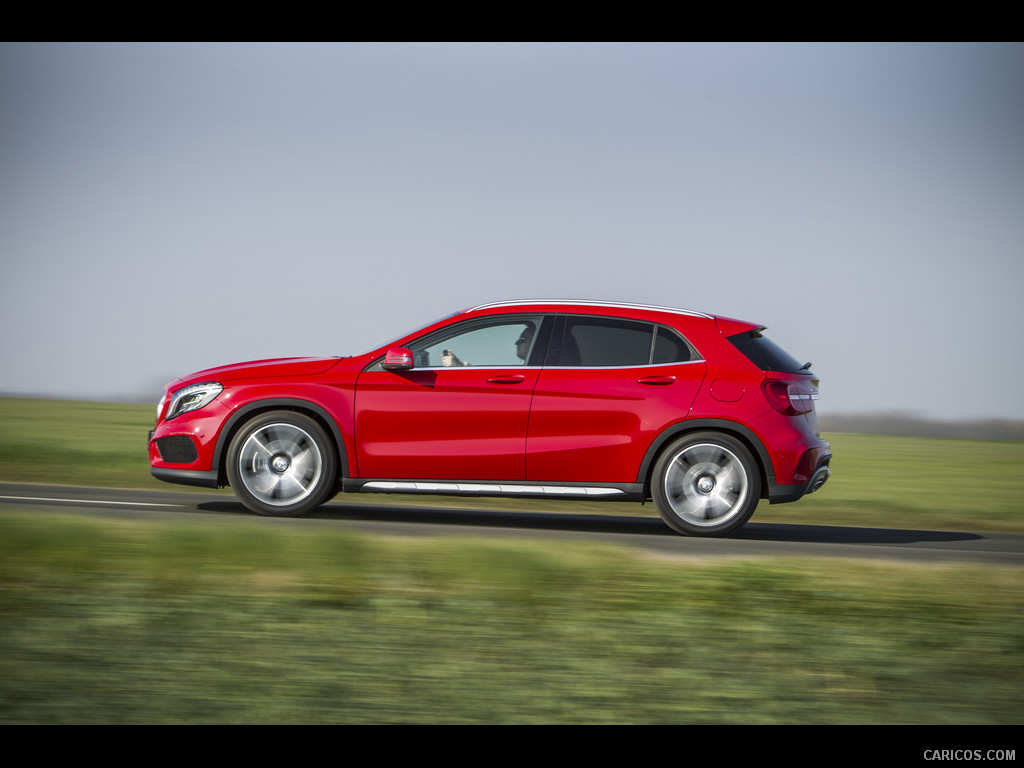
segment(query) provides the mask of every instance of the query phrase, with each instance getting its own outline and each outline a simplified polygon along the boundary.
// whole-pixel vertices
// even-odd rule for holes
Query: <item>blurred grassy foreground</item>
[[[305,526],[262,519],[208,518],[193,523],[25,514],[0,514],[0,723],[746,723],[1015,724],[1024,719],[1024,586],[1019,568],[916,567],[858,562],[765,560],[704,562],[647,559],[620,549],[546,542],[370,538],[309,520]]]
[[[400,539],[359,535],[321,520],[288,521],[232,516],[185,520],[58,515],[4,507],[0,519],[0,723],[817,723],[1020,724],[1024,714],[1024,576],[1019,568],[773,559],[710,561],[659,559],[625,550],[538,540]],[[754,520],[970,530],[1021,530],[1021,444],[833,435],[836,476],[821,493],[792,505],[762,506]],[[0,399],[0,480],[165,488],[148,476],[144,441],[154,408]],[[653,508],[615,504],[587,508],[652,515]]]

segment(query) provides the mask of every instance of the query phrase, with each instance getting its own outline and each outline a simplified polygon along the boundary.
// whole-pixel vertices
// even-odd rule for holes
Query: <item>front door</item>
[[[456,480],[520,481],[525,479],[525,449],[531,402],[540,367],[528,364],[539,341],[540,316],[505,316],[462,322],[410,343],[415,368],[407,371],[387,371],[375,364],[362,373],[357,382],[355,405],[355,432],[358,476],[365,478]]]

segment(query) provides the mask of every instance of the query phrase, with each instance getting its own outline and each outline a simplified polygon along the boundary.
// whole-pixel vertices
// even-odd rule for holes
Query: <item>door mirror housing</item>
[[[390,371],[398,371],[409,370],[414,367],[414,359],[413,354],[408,348],[396,347],[388,350],[382,363],[383,369]]]

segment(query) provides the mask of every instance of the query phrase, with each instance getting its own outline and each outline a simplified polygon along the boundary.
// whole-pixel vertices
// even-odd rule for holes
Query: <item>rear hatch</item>
[[[814,435],[819,433],[815,405],[819,392],[819,380],[811,370],[811,362],[802,363],[765,335],[763,326],[728,336],[728,340],[745,356],[766,374],[762,387],[766,398],[775,409],[784,415],[803,418]]]

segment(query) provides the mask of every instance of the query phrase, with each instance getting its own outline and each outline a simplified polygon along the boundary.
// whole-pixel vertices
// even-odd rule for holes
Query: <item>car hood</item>
[[[168,384],[168,390],[173,391],[189,384],[212,381],[223,382],[245,379],[276,377],[297,377],[314,375],[326,372],[336,365],[341,357],[295,357],[271,359],[243,362],[211,368],[196,372],[180,378]]]

